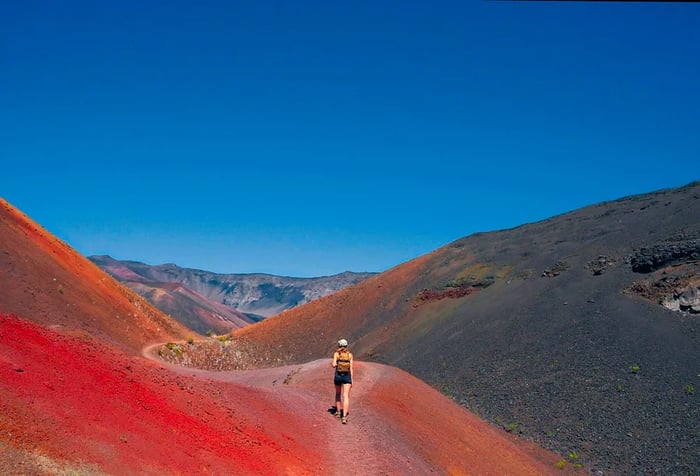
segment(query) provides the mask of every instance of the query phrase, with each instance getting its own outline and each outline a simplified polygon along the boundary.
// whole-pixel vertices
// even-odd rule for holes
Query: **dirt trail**
[[[440,473],[436,467],[418,455],[402,439],[366,401],[367,396],[385,371],[380,365],[356,362],[354,384],[351,393],[351,404],[349,423],[344,425],[329,411],[334,402],[334,389],[330,359],[315,360],[306,364],[254,370],[217,372],[187,368],[165,363],[154,357],[150,351],[155,345],[144,349],[144,355],[177,373],[252,387],[264,392],[281,408],[300,417],[309,424],[304,428],[287,429],[297,438],[302,438],[310,432],[328,443],[323,452],[328,455],[328,465],[323,472],[330,475],[341,474],[347,475],[422,474]]]
[[[475,417],[425,384],[399,369],[375,363],[356,362],[348,424],[344,425],[328,411],[335,401],[330,359],[317,360],[305,364],[254,370],[216,372],[182,367],[165,363],[154,356],[150,348],[144,349],[144,355],[178,373],[251,387],[265,393],[266,397],[285,412],[292,413],[307,424],[305,428],[284,428],[291,437],[302,443],[310,435],[327,443],[320,451],[328,457],[323,464],[323,474],[363,475],[414,474],[533,475],[562,474],[554,468],[557,456],[523,442],[518,442]],[[259,416],[262,423],[268,420]]]

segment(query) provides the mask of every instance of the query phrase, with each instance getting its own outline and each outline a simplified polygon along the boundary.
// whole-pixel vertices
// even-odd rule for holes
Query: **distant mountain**
[[[600,203],[541,221],[502,231],[473,234],[336,293],[233,333],[239,347],[249,344],[249,352],[284,364],[300,363],[329,354],[329,343],[340,337],[348,338],[356,358],[399,366],[495,424],[562,454],[574,454],[573,462],[606,474],[696,474],[700,464],[700,243],[700,181],[686,186]]]
[[[162,311],[166,313],[182,324],[200,334],[205,335],[209,333],[224,334],[258,321],[259,319],[243,313],[224,305],[209,300],[180,283],[156,283],[124,282],[128,287],[143,297]]]
[[[223,334],[291,308],[327,295],[368,278],[377,273],[360,273],[346,272],[327,277],[305,278],[284,277],[265,274],[221,274],[196,269],[182,268],[174,264],[148,265],[140,262],[116,260],[108,256],[92,256],[88,258],[115,278],[188,327],[202,334],[208,331]]]

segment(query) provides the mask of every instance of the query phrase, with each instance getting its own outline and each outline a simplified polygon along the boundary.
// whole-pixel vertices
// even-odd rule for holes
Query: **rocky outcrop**
[[[680,289],[675,289],[671,295],[665,297],[661,302],[662,305],[667,308],[675,311],[686,312],[693,314],[700,314],[700,279],[696,279],[694,282]]]
[[[677,241],[666,242],[647,247],[641,248],[633,254],[630,261],[633,271],[639,273],[648,273],[666,266],[686,261],[695,261],[700,260],[700,240],[696,238],[691,239],[687,238],[681,238]]]
[[[659,304],[666,308],[674,311],[695,314],[700,313],[700,240],[696,234],[685,233],[669,240],[635,250],[629,260],[632,271],[648,275],[647,279],[634,282],[628,290]]]

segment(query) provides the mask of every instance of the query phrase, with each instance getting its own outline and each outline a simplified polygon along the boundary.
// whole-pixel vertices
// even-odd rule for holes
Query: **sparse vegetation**
[[[165,344],[165,348],[169,350],[170,352],[179,357],[183,354],[183,350],[181,346],[179,344],[171,342],[169,342]],[[159,356],[164,354],[159,352]]]
[[[418,305],[447,298],[460,298],[472,294],[493,284],[496,279],[493,274],[493,266],[480,263],[468,267],[461,272],[453,279],[445,284],[441,288],[431,289],[425,288],[417,295],[417,302],[414,307]],[[507,266],[498,272],[498,277],[502,278],[508,274],[511,270],[513,266]]]
[[[636,374],[640,372],[641,368],[638,364],[633,364],[629,366],[631,373]]]
[[[460,277],[451,282],[446,285],[446,287],[451,288],[484,288],[489,286],[495,282],[495,278],[492,276],[488,276],[481,278],[472,275],[470,276]]]
[[[450,388],[447,384],[442,384],[440,388],[441,393],[445,396],[453,400],[454,400],[454,397],[452,392]]]
[[[684,392],[689,395],[694,395],[695,393],[695,389],[694,385],[690,384],[688,384],[684,386]]]
[[[283,356],[263,348],[258,345],[239,340],[234,341],[228,334],[223,342],[218,338],[199,341],[193,341],[191,345],[181,345],[174,343],[166,343],[154,351],[162,360],[185,367],[215,371],[248,370],[257,368],[284,365],[288,363]]]
[[[568,455],[568,459],[575,469],[581,469],[582,465],[579,460],[580,460],[580,456],[578,452],[574,451],[570,451]]]

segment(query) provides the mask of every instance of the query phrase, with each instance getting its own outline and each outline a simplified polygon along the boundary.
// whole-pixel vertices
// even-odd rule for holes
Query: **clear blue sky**
[[[293,276],[320,276],[346,271],[382,271],[475,232],[509,228],[603,201],[683,185],[700,178],[700,4],[666,3],[352,1],[11,1],[0,3],[0,195],[85,255],[102,254],[154,264],[170,263],[217,272],[260,272]]]

